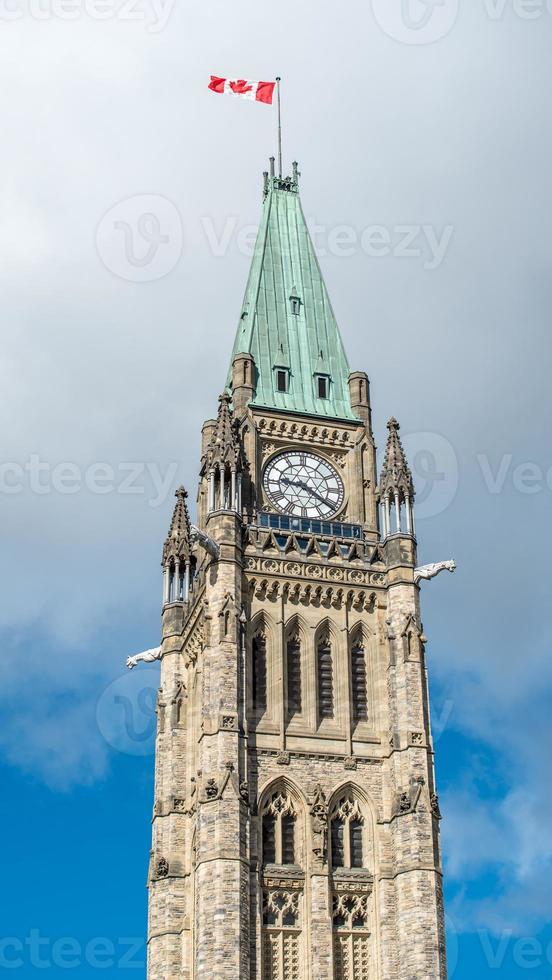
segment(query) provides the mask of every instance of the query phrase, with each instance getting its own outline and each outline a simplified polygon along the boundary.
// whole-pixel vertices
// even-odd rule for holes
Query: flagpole
[[[279,177],[282,178],[282,139],[281,116],[281,93],[280,89],[281,77],[276,77],[277,89],[278,120],[278,150],[279,172]]]

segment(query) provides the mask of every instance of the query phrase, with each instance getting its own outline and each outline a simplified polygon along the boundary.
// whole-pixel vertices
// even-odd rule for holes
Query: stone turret
[[[208,514],[218,511],[225,511],[241,512],[241,493],[242,459],[238,433],[231,407],[231,398],[227,391],[219,397],[219,409],[217,421],[211,432],[211,437],[206,449],[203,460],[203,470],[209,481],[208,504]]]
[[[400,534],[404,532],[409,535],[414,535],[413,502],[415,494],[411,471],[408,466],[399,433],[400,427],[399,423],[395,418],[391,418],[387,426],[389,433],[384,461],[382,468],[378,490],[378,497],[380,501],[382,510],[382,537],[385,539],[393,534]],[[391,519],[391,508],[394,508],[394,524]],[[403,506],[406,520],[405,528],[403,526]]]
[[[164,607],[170,603],[187,602],[191,587],[191,564],[190,519],[186,501],[188,496],[186,489],[181,486],[176,492],[177,501],[174,510],[170,528],[163,547],[162,565],[164,582],[163,591]]]

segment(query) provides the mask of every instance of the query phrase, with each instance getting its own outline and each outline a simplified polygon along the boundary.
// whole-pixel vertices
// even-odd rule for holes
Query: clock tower
[[[262,217],[228,374],[215,417],[203,424],[196,525],[190,523],[186,491],[181,487],[163,554],[163,621],[149,901],[148,978],[157,980],[446,980],[438,799],[435,786],[423,628],[421,624],[414,519],[414,488],[395,419],[391,420],[382,471],[377,474],[368,376],[351,370],[301,207],[297,164],[289,178],[275,176],[273,163],[265,177]]]

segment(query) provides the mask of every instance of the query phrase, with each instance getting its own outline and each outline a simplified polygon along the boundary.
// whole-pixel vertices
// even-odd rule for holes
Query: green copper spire
[[[256,368],[255,386],[251,404],[284,411],[340,419],[356,419],[351,407],[348,382],[350,370],[335,317],[305,220],[299,196],[297,163],[293,166],[293,177],[282,179],[266,173],[263,212],[232,356],[248,353],[253,356]]]

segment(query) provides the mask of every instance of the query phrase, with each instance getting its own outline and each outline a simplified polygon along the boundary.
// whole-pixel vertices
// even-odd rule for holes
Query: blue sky
[[[488,0],[432,4],[351,0],[346,12],[328,3],[281,4],[276,18],[258,4],[140,4],[133,19],[117,0],[100,15],[92,0],[77,4],[70,20],[57,0],[16,0],[0,10],[0,101],[2,113],[0,272],[3,306],[0,381],[3,425],[0,434],[0,642],[0,755],[5,876],[0,955],[15,961],[14,976],[35,977],[39,950],[53,975],[78,968],[82,977],[127,967],[143,977],[147,868],[152,800],[151,693],[156,688],[156,667],[124,674],[124,658],[159,641],[160,555],[178,484],[196,485],[201,423],[213,414],[223,385],[249,264],[251,237],[259,217],[261,174],[275,145],[272,110],[215,96],[206,87],[209,74],[284,79],[284,157],[301,161],[303,202],[353,370],[369,371],[377,443],[384,446],[387,418],[397,416],[416,481],[420,560],[457,559],[458,571],[423,586],[423,617],[428,646],[454,979],[552,975],[549,884],[552,870],[550,739],[549,517],[552,488],[550,448],[550,51],[552,16],[546,4]]]

